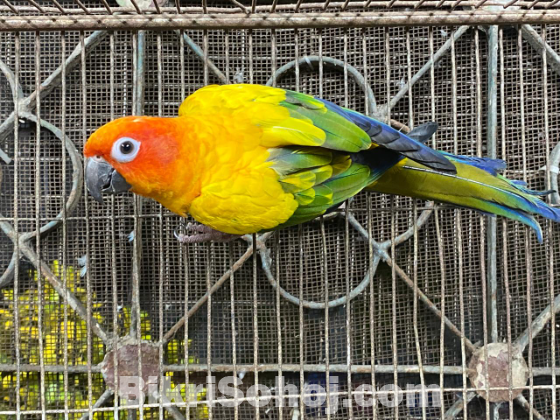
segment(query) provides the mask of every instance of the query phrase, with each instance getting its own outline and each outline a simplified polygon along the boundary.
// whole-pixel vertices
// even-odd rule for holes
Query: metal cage
[[[455,153],[504,158],[508,163],[506,177],[525,180],[534,189],[557,189],[560,157],[560,12],[557,0],[351,1],[339,2],[267,1],[168,2],[143,0],[1,0],[0,9],[0,127],[0,418],[19,419],[154,418],[193,419],[552,418],[559,416],[557,312],[560,308],[560,226],[545,222],[543,245],[521,224],[409,199],[362,192],[335,215],[300,226],[224,244],[180,245],[173,236],[187,223],[153,202],[128,195],[111,197],[109,206],[101,207],[84,192],[81,148],[91,131],[122,114],[174,116],[183,98],[208,83],[260,83],[311,93],[384,120],[405,131],[432,119],[440,124],[432,146]],[[240,394],[222,394],[207,379],[237,378]],[[141,377],[145,382],[132,384],[114,378]],[[130,399],[133,390],[144,392],[145,398]],[[171,389],[177,399],[162,398]],[[560,203],[557,192],[549,200]]]

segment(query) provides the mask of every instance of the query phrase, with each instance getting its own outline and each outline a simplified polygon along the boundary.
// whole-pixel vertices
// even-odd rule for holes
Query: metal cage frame
[[[408,97],[412,111],[412,89],[419,80],[430,77],[433,85],[435,64],[448,53],[455,72],[455,44],[472,25],[487,25],[488,67],[488,85],[485,121],[487,154],[496,158],[500,134],[497,129],[498,107],[505,108],[498,81],[499,63],[503,56],[503,24],[519,25],[518,43],[528,42],[540,56],[544,64],[560,76],[560,56],[547,42],[545,24],[560,24],[560,10],[555,7],[559,1],[510,1],[506,4],[496,0],[412,1],[403,0],[332,3],[302,3],[280,4],[275,0],[271,5],[245,4],[232,0],[229,6],[217,7],[208,5],[167,7],[155,2],[152,9],[144,9],[134,0],[112,7],[104,0],[103,7],[88,7],[79,0],[63,7],[57,0],[42,3],[31,0],[17,4],[2,0],[0,11],[0,31],[13,31],[15,35],[14,69],[0,56],[0,68],[12,91],[14,110],[0,125],[0,145],[13,134],[15,157],[19,146],[18,121],[25,119],[37,124],[35,164],[39,167],[39,147],[41,130],[48,130],[61,141],[64,155],[71,161],[71,173],[64,169],[61,177],[71,177],[71,189],[65,192],[57,215],[46,222],[41,216],[38,201],[33,230],[23,231],[18,217],[17,190],[13,217],[0,215],[0,229],[14,244],[13,258],[0,279],[0,287],[12,285],[17,290],[21,258],[29,260],[38,272],[39,289],[43,278],[64,299],[65,311],[73,310],[88,324],[88,341],[94,334],[110,349],[116,349],[123,339],[108,331],[92,316],[92,301],[88,298],[86,305],[68,289],[66,276],[57,274],[41,256],[43,236],[55,228],[64,230],[84,192],[80,152],[66,134],[67,126],[57,127],[42,116],[41,103],[58,85],[65,91],[68,73],[80,66],[81,78],[85,81],[86,59],[104,39],[109,38],[112,53],[115,45],[113,30],[133,30],[134,113],[142,114],[145,83],[146,30],[176,30],[181,49],[181,61],[186,47],[202,61],[205,84],[212,73],[223,84],[233,79],[228,66],[225,73],[208,57],[208,29],[248,29],[271,29],[271,86],[285,73],[307,65],[319,68],[319,80],[323,75],[323,66],[331,66],[343,73],[346,93],[350,77],[364,90],[366,113],[391,122],[391,110],[401,99]],[[350,384],[354,373],[370,374],[374,385],[376,374],[393,374],[396,387],[398,374],[416,373],[424,385],[424,374],[439,375],[442,386],[446,375],[461,375],[462,387],[444,389],[457,392],[462,396],[440,416],[446,419],[467,415],[467,403],[478,396],[468,379],[467,355],[500,340],[498,331],[499,313],[496,300],[498,287],[497,222],[491,218],[484,224],[481,216],[482,242],[479,247],[488,258],[482,269],[484,340],[475,344],[466,334],[462,293],[459,325],[446,315],[443,301],[439,308],[419,286],[417,272],[409,273],[395,262],[395,246],[412,240],[416,250],[419,230],[433,217],[439,232],[438,206],[427,205],[419,216],[414,202],[414,219],[405,232],[397,235],[393,223],[390,240],[375,241],[370,224],[366,226],[354,215],[351,207],[336,215],[344,221],[348,249],[348,230],[353,229],[368,242],[369,268],[363,280],[353,291],[348,283],[344,297],[317,302],[304,299],[303,280],[297,297],[279,285],[279,267],[270,251],[271,234],[246,237],[247,247],[242,255],[212,283],[208,274],[207,289],[192,306],[185,303],[183,316],[166,332],[161,331],[156,343],[159,372],[186,372],[187,381],[189,373],[251,372],[257,384],[261,372],[299,373],[302,386],[305,372],[347,373]],[[397,281],[403,281],[413,292],[414,328],[417,346],[418,364],[411,365],[389,364],[353,364],[349,351],[346,364],[329,364],[328,353],[324,364],[282,363],[281,300],[286,299],[299,307],[300,342],[303,347],[303,314],[306,309],[323,310],[327,344],[329,309],[342,305],[350,313],[352,299],[368,288],[371,294],[370,311],[375,310],[373,277],[381,260],[391,267],[393,299]],[[276,66],[274,29],[287,28],[359,28],[383,26],[459,25],[437,51],[431,38],[431,58],[414,74],[409,71],[408,77],[397,93],[382,100],[375,97],[364,74],[346,62],[321,56],[297,56],[299,37],[295,38],[296,59],[281,67]],[[229,281],[232,297],[232,320],[234,316],[233,291],[235,274],[245,264],[251,264],[254,275],[252,308],[258,314],[256,271],[262,269],[274,291],[277,310],[275,322],[278,333],[278,363],[258,363],[258,323],[254,320],[255,364],[217,364],[208,359],[207,363],[164,364],[164,347],[200,308],[205,308],[208,319],[212,316],[212,296]],[[555,325],[556,314],[560,309],[560,295],[554,295],[556,275],[553,269],[555,251],[551,251],[549,270],[550,293],[548,306],[538,314],[531,314],[531,274],[527,272],[527,330],[517,337],[511,337],[508,276],[504,276],[510,364],[513,346],[529,351],[529,400],[520,394],[514,401],[534,418],[545,418],[533,406],[533,390],[539,388],[552,391],[552,414],[556,417],[557,370],[555,333],[552,327],[551,368],[532,367],[531,354],[534,339],[548,325]],[[19,78],[20,31],[35,31],[35,54],[40,55],[40,31],[80,30],[79,44],[69,47],[63,31],[59,37],[64,61],[43,82],[36,73],[36,90],[24,96]],[[441,323],[440,345],[443,357],[444,330],[460,339],[462,364],[458,366],[441,366],[423,365],[417,325],[419,300]],[[141,342],[140,313],[140,291],[141,229],[143,200],[135,198],[133,219],[136,235],[133,242],[132,297],[133,308],[129,338]],[[98,412],[122,410],[112,389],[108,388],[96,402],[90,398],[88,408],[48,410],[43,402],[39,411],[21,411],[19,398],[16,410],[0,413],[15,416],[80,413],[83,420]],[[45,365],[41,345],[39,365],[0,364],[0,372],[40,372],[43,391],[45,373],[64,372],[66,385],[69,372],[86,372],[91,385],[91,375],[103,369],[92,363],[90,346],[87,366]],[[557,173],[560,162],[560,145],[546,160],[547,187],[557,187]],[[151,405],[179,420],[185,419],[181,404],[160,403]],[[161,77],[162,37],[157,33],[157,59],[159,71],[159,114],[162,110]],[[483,104],[479,94],[477,116],[478,141],[482,144]],[[204,30],[202,47],[185,33],[186,28]],[[499,405],[485,400],[486,417],[498,419]],[[535,376],[550,376],[552,385],[533,385]],[[0,158],[7,164],[13,164],[13,157],[0,149]],[[323,255],[327,253],[324,223],[321,219]],[[413,125],[413,112],[405,125],[392,120],[406,131]],[[475,32],[476,56],[480,58],[480,34]],[[445,266],[442,246],[438,250],[440,265]],[[476,78],[481,79],[483,70],[477,61]],[[35,187],[37,196],[41,194],[38,174]],[[115,407],[102,407],[114,397]],[[279,408],[279,418],[287,415],[287,409]],[[461,218],[458,212],[457,232],[461,232]],[[457,92],[452,89],[452,101],[456,106]],[[41,327],[41,299],[39,299],[39,331]],[[530,24],[543,24],[541,33]],[[125,409],[144,408],[150,405],[140,404]],[[87,199],[83,218],[89,217]],[[88,271],[85,277],[89,292],[90,280]],[[87,136],[84,111],[83,136]],[[325,290],[330,277],[325,270]],[[514,419],[513,407],[510,403],[509,416]],[[459,275],[459,291],[465,280]],[[550,143],[549,133],[545,131],[545,142]],[[545,69],[543,92],[547,92]],[[351,396],[357,392],[351,389],[344,392]],[[519,67],[522,75],[523,60],[520,56]],[[560,199],[556,193],[552,201],[557,204]],[[16,354],[18,314],[16,309]],[[512,399],[512,384],[506,390]],[[530,256],[528,239],[524,249]],[[117,288],[115,270],[112,287]],[[393,320],[398,317],[393,303]],[[305,411],[300,397],[300,414]],[[112,69],[109,83],[115,83]],[[115,215],[110,228],[115,231]],[[350,348],[350,332],[345,343]],[[396,347],[396,331],[391,342]],[[161,211],[157,216],[162,224],[163,215]],[[96,30],[86,37],[85,30]],[[163,319],[161,305],[158,317]],[[386,72],[392,71],[387,61]],[[213,344],[208,337],[208,350]],[[423,406],[422,417],[428,416]]]

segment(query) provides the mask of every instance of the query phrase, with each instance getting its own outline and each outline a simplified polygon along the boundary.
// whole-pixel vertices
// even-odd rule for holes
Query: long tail
[[[509,180],[497,173],[505,167],[505,162],[496,159],[459,156],[441,152],[457,167],[457,173],[453,174],[437,171],[386,150],[376,149],[370,151],[363,152],[360,160],[365,161],[372,167],[382,165],[390,168],[385,171],[379,171],[379,176],[366,189],[383,193],[400,195],[452,204],[456,206],[474,209],[486,214],[503,216],[523,223],[533,228],[537,234],[539,242],[542,242],[542,230],[533,215],[538,215],[560,223],[560,208],[553,208],[539,198],[553,191],[538,192],[527,189],[523,182]],[[395,163],[391,168],[391,159]]]

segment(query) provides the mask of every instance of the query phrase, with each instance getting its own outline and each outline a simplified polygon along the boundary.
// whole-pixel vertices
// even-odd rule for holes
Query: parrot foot
[[[240,238],[240,235],[227,234],[213,229],[207,226],[200,224],[189,223],[183,227],[186,229],[186,234],[174,232],[174,235],[180,243],[187,243],[191,244],[195,243],[216,242],[228,242],[235,239]]]

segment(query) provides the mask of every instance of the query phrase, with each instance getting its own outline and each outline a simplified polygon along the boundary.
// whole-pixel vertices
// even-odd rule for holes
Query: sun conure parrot
[[[222,234],[202,236],[208,239],[273,230],[306,222],[335,209],[348,199],[365,189],[382,193],[402,195],[441,202],[510,218],[531,226],[542,241],[541,229],[532,214],[560,222],[560,209],[550,207],[537,196],[548,193],[528,190],[522,182],[508,180],[497,173],[506,167],[504,161],[486,158],[458,156],[432,149],[423,143],[431,136],[437,127],[435,123],[424,124],[406,135],[376,120],[319,98],[278,88],[256,85],[239,84],[203,87],[188,97],[180,106],[178,118],[162,118],[139,116],[123,117],[108,123],[93,133],[85,145],[87,187],[94,198],[102,202],[102,192],[114,193],[128,191],[153,199],[181,217],[189,214],[204,226]]]

